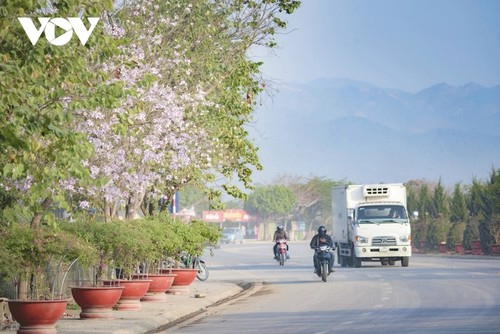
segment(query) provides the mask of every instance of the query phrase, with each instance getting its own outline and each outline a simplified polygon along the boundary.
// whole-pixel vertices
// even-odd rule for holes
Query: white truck
[[[408,267],[411,254],[411,229],[406,206],[406,188],[404,184],[398,183],[391,184],[355,185],[333,186],[332,191],[332,209],[333,231],[332,238],[337,247],[338,261],[341,266],[360,267],[363,261],[379,262],[383,265],[394,265],[396,261],[401,261],[402,267]]]

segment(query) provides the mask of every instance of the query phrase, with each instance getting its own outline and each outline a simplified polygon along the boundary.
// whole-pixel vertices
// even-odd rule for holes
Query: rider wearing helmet
[[[310,243],[310,247],[314,250],[322,245],[327,245],[333,248],[334,250],[334,246],[333,241],[330,235],[328,235],[325,226],[320,226],[318,229],[318,233],[313,237]],[[319,269],[319,265],[316,252],[314,252],[313,260],[315,271],[315,273],[319,272],[318,267]],[[332,272],[333,260],[334,259],[333,254],[331,255],[329,266],[330,272]]]
[[[284,239],[288,241],[289,239],[287,232],[286,232],[281,224],[280,223],[277,227],[275,233],[274,231],[273,239],[274,243],[275,243],[273,247],[273,253],[275,260],[277,257],[277,251],[278,243],[280,239]],[[287,257],[289,260],[288,249],[289,251],[288,243],[287,246]]]

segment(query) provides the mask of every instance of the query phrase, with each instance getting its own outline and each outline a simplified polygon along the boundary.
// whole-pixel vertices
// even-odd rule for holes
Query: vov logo
[[[89,29],[86,28],[81,19],[77,17],[66,18],[56,18],[42,17],[38,18],[41,27],[38,30],[35,26],[32,19],[27,17],[19,17],[18,19],[27,35],[33,45],[36,45],[42,33],[45,32],[45,36],[49,43],[53,45],[60,46],[66,45],[71,39],[73,35],[73,32],[75,32],[82,45],[85,45],[92,32],[99,21],[99,17],[92,17],[88,18],[90,25]],[[56,26],[64,30],[65,32],[59,36],[56,37]]]

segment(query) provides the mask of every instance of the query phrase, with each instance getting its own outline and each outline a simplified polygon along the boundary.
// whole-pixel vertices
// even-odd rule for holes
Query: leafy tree
[[[116,43],[102,33],[102,29],[97,27],[84,47],[75,37],[64,47],[50,45],[46,39],[41,38],[36,45],[32,45],[17,19],[21,16],[37,17],[41,14],[71,17],[78,13],[83,17],[99,16],[112,5],[110,1],[97,2],[88,0],[65,2],[18,1],[6,0],[0,6],[0,73],[0,111],[0,152],[1,183],[5,189],[16,191],[22,205],[29,207],[32,213],[31,222],[32,226],[38,226],[44,214],[54,202],[64,207],[67,181],[74,178],[85,180],[89,174],[82,162],[92,154],[92,148],[81,133],[75,131],[69,126],[73,115],[72,111],[81,104],[92,109],[97,105],[113,105],[122,93],[115,85],[103,85],[103,73],[89,70],[96,61],[100,61],[113,52]]]
[[[245,203],[245,210],[252,214],[257,215],[264,224],[265,228],[271,220],[287,220],[290,218],[296,203],[296,198],[293,192],[285,186],[277,185],[271,185],[269,186],[259,186],[249,195],[247,200]]]
[[[311,231],[320,225],[324,225],[328,226],[331,221],[332,208],[331,205],[331,192],[334,185],[346,184],[346,181],[334,181],[320,177],[311,177],[307,178],[299,176],[282,175],[274,183],[285,186],[293,192],[297,200],[296,205],[293,211],[293,215],[294,219],[307,222],[307,230]]]
[[[488,228],[491,234],[492,242],[496,244],[500,244],[500,170],[493,169],[491,173],[489,182],[488,182],[486,190],[487,192],[487,202],[490,209],[488,217]]]
[[[425,240],[427,241],[428,231],[428,226],[430,217],[429,215],[429,211],[431,207],[431,198],[428,184],[423,184],[420,189],[418,195],[418,202],[419,222],[417,228],[415,231],[416,240],[422,241]]]
[[[115,52],[119,42],[104,32],[102,26],[96,27],[86,44],[82,45],[75,37],[66,46],[53,46],[43,37],[34,45],[30,42],[17,18],[24,16],[36,18],[41,15],[67,17],[80,16],[84,18],[97,16],[103,18],[112,5],[110,1],[77,0],[73,1],[24,1],[4,0],[0,5],[0,111],[0,184],[16,201],[3,206],[1,215],[8,225],[27,224],[44,238],[49,238],[51,231],[41,234],[42,221],[53,227],[54,221],[51,211],[53,204],[67,209],[66,195],[69,190],[74,189],[74,180],[79,180],[82,185],[93,182],[87,167],[83,162],[92,155],[93,149],[83,134],[71,126],[75,110],[79,108],[114,107],[123,93],[119,83],[113,84],[106,83],[106,74],[100,71],[94,71],[96,63],[104,61]],[[27,298],[26,284],[20,282],[19,298]]]
[[[432,200],[432,204],[430,207],[430,213],[433,218],[444,217],[448,217],[449,213],[449,200],[447,195],[442,184],[441,178],[438,183],[434,189]]]
[[[467,207],[469,216],[466,227],[464,233],[464,240],[465,246],[469,249],[471,246],[470,242],[473,240],[480,240],[479,224],[482,219],[482,192],[483,192],[481,183],[476,179],[472,179],[472,185],[468,187],[468,190],[466,198]]]
[[[108,180],[92,191],[101,199],[107,219],[116,215],[117,208],[125,202],[127,217],[134,218],[144,198],[152,202],[165,195],[168,203],[175,192],[190,182],[210,184],[219,177],[230,181],[234,176],[246,187],[251,187],[252,168],[261,169],[256,148],[248,139],[244,125],[250,121],[254,102],[251,97],[263,90],[258,78],[260,64],[250,61],[246,55],[250,46],[263,43],[270,45],[271,36],[287,25],[277,16],[281,12],[289,14],[300,5],[298,1],[283,0],[263,1],[247,1],[231,0],[218,2],[206,1],[141,1],[116,2],[117,11],[112,18],[115,28],[130,42],[120,50],[124,53],[102,65],[102,71],[112,71],[111,82],[121,80],[132,93],[125,96],[120,106],[111,109],[81,110],[77,128],[86,133],[96,152],[95,156],[88,161],[94,177]],[[229,182],[224,182],[221,188],[231,196],[244,197],[243,193]],[[220,195],[221,191],[210,191],[208,195],[211,202]]]
[[[462,192],[461,187],[459,183],[455,184],[453,195],[451,199],[450,206],[450,221],[452,225],[450,232],[450,243],[462,243],[464,236],[464,231],[466,227],[466,223],[468,219],[468,214],[465,197]],[[470,246],[470,239],[469,241],[468,241]]]
[[[483,252],[488,252],[488,248],[490,243],[491,235],[488,224],[488,220],[491,214],[487,191],[485,184],[484,184],[474,177],[469,194],[468,202],[468,206],[470,217],[468,231],[475,233],[476,229],[481,243]]]
[[[192,184],[187,184],[186,186],[182,187],[179,193],[180,202],[183,207],[194,207],[196,213],[198,213],[204,210],[208,210],[210,205],[209,202],[208,197],[205,191],[199,187]]]
[[[418,202],[416,190],[414,188],[407,185],[407,207],[408,213],[411,217],[413,214],[413,212],[418,212]]]

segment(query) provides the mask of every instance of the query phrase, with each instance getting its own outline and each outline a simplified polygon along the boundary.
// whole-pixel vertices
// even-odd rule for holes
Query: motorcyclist
[[[322,245],[327,245],[334,249],[334,245],[331,236],[327,234],[327,229],[323,226],[318,227],[318,233],[313,237],[310,243],[310,247],[315,250],[321,246]],[[315,251],[313,256],[313,260],[315,271],[315,273],[321,272],[319,270],[319,261],[317,257],[317,252]],[[329,262],[329,268],[330,272],[333,272],[333,262],[334,256],[332,252]]]
[[[279,240],[283,239],[287,241],[289,240],[289,238],[287,232],[286,232],[281,224],[279,224],[276,229],[273,236],[274,245],[273,248],[273,254],[275,259],[277,259],[277,249],[279,242]],[[286,245],[287,249],[287,259],[291,258],[290,257],[288,252],[289,248],[288,244]]]

